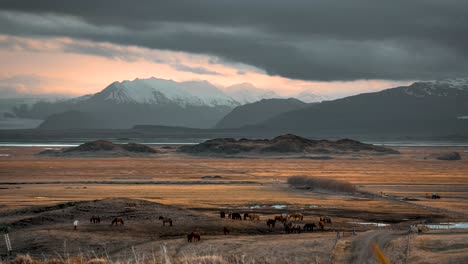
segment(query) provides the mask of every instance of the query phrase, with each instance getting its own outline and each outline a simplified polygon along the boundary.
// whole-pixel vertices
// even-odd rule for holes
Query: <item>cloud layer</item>
[[[89,1],[45,1],[5,0],[0,3],[0,34],[28,37],[61,37],[143,47],[153,49],[179,51],[217,56],[222,63],[242,63],[263,69],[269,74],[295,79],[327,81],[344,81],[364,79],[408,80],[421,79],[436,79],[461,76],[466,76],[468,71],[468,24],[466,19],[467,1],[405,0],[384,1],[364,0],[343,1],[335,0],[302,1],[264,0],[236,1],[227,0],[174,1],[117,1],[113,0]],[[102,56],[116,56],[115,52],[109,51],[106,46],[101,49],[69,46],[72,52],[97,52]],[[172,63],[178,70],[215,75],[220,73],[208,69]],[[120,57],[131,56],[120,53]]]

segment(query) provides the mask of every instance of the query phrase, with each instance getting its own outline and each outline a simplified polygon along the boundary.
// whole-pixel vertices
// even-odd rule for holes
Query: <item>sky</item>
[[[404,85],[420,80],[432,80],[467,76],[468,68],[468,1],[456,0],[398,0],[390,1],[360,0],[347,1],[337,0],[293,1],[273,0],[244,0],[155,1],[143,0],[137,1],[95,0],[69,1],[46,0],[36,1],[14,0],[0,0],[0,97],[65,95],[74,96],[97,92],[114,81],[154,77],[179,81],[206,80],[221,87],[244,82],[249,82],[260,88],[273,90],[282,95],[291,95],[305,90],[332,98]]]

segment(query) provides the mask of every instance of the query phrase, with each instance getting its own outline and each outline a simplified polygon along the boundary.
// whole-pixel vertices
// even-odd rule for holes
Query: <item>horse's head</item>
[[[161,220],[165,218],[163,216],[159,216],[159,220]]]

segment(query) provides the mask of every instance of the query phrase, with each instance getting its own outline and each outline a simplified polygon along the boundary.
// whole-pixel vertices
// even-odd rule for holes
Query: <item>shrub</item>
[[[319,189],[337,192],[345,192],[349,193],[354,192],[357,190],[355,186],[349,182],[343,181],[327,178],[322,177],[302,176],[293,176],[288,178],[287,183],[294,187],[300,187],[314,189]]]
[[[33,260],[31,256],[27,254],[28,255],[17,255],[13,261],[12,263],[15,264],[33,264]]]

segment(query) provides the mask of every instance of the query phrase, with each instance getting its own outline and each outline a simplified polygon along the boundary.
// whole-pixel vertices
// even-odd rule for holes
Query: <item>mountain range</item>
[[[240,104],[211,84],[205,81],[177,82],[170,80],[151,78],[149,79],[136,79],[132,81],[114,82],[98,93],[55,102],[39,102],[29,107],[18,107],[13,110],[16,116],[46,120],[38,127],[45,129],[72,128],[129,128],[138,124],[146,124],[205,128],[214,126],[218,121],[235,107]]]
[[[140,128],[156,131],[164,126],[199,128],[203,129],[210,128],[210,133],[227,133],[241,136],[244,132],[259,135],[270,133],[294,133],[304,135],[322,137],[347,137],[374,136],[407,137],[422,136],[427,137],[468,135],[468,79],[456,79],[426,82],[416,82],[410,85],[387,89],[379,92],[361,94],[318,103],[308,103],[292,98],[288,99],[268,98],[276,95],[247,83],[240,84],[224,91],[205,81],[177,82],[169,80],[150,78],[131,81],[114,82],[100,92],[72,99],[53,102],[38,102],[30,106],[14,107],[15,116],[27,118],[46,119],[38,128],[45,129],[57,129],[84,128],[88,129],[115,128],[127,129],[139,125]],[[198,130],[197,134],[202,135],[204,130]]]
[[[216,124],[216,128],[237,128],[249,125],[255,125],[263,122],[280,114],[295,110],[301,109],[307,107],[309,104],[303,102],[297,99],[291,98],[287,99],[263,99],[257,102],[246,104],[235,108]]]
[[[291,131],[317,135],[336,136],[367,135],[433,136],[462,135],[468,135],[468,120],[463,118],[468,115],[468,79],[455,79],[442,81],[422,82],[416,82],[408,86],[403,86],[372,93],[361,94],[331,101],[326,101],[300,109],[282,113],[257,125],[258,129],[276,130],[283,132]]]

